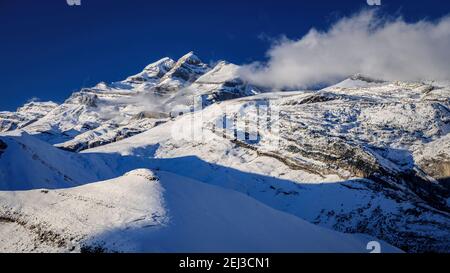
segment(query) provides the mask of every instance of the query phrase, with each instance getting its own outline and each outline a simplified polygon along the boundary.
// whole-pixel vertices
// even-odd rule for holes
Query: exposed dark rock
[[[144,77],[140,76],[133,76],[135,77],[131,77],[130,76],[129,81],[137,84],[147,81]]]
[[[32,223],[25,221],[23,216],[19,213],[12,210],[8,210],[0,214],[0,223],[3,222],[14,223],[23,227],[29,231],[33,236],[37,244],[42,244],[54,246],[61,248],[67,247],[69,240],[65,235],[57,233],[50,228],[44,223]]]
[[[338,97],[325,93],[316,93],[318,94],[314,94],[304,99],[297,104],[301,104],[316,103],[330,101],[338,99]]]
[[[235,80],[225,81],[223,84],[224,87],[231,87],[231,88],[244,85],[244,82],[242,80],[238,79],[233,79]]]
[[[429,175],[438,180],[445,180],[449,178],[450,176],[450,159],[442,158],[440,158],[437,154],[434,159],[425,160],[422,162],[420,162],[420,167]]]
[[[350,79],[354,80],[358,80],[363,81],[370,83],[384,83],[385,81],[383,80],[370,77],[360,74],[355,74],[357,75],[353,75]]]
[[[165,113],[159,112],[148,111],[144,111],[139,113],[135,116],[135,119],[139,120],[147,118],[152,119],[162,119],[169,118],[169,115]]]
[[[124,129],[117,131],[115,135],[113,137],[105,139],[101,139],[93,141],[85,142],[82,141],[63,145],[57,146],[58,148],[66,151],[75,152],[79,152],[88,149],[97,147],[115,142],[119,141],[126,138],[136,135],[145,131],[146,130],[141,130],[124,128]]]
[[[72,144],[61,146],[57,146],[59,149],[71,152],[78,152],[88,148],[87,144],[83,142],[78,142],[74,144]]]
[[[80,104],[84,104],[84,105],[92,107],[96,107],[97,105],[96,106],[97,95],[85,94],[83,94],[78,97],[78,99]]]
[[[98,96],[92,93],[96,91],[94,91],[89,89],[84,89],[79,92],[74,93],[66,102],[71,102],[80,104],[85,105],[91,107],[97,107],[97,105]]]
[[[225,90],[221,90],[223,91],[218,91],[208,95],[204,104],[203,105],[203,106],[207,106],[213,103],[218,102],[234,99],[238,98],[243,97],[241,93],[240,92],[236,92]],[[239,90],[235,90],[233,91],[237,91]]]

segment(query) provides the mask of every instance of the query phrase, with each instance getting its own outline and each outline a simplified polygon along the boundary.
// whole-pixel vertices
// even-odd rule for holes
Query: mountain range
[[[318,90],[277,91],[248,82],[240,76],[239,66],[223,61],[211,66],[191,52],[176,61],[166,57],[145,67],[143,71],[118,82],[102,83],[75,92],[62,103],[32,101],[12,112],[0,111],[0,251],[13,252],[261,252],[368,252],[367,243],[378,240],[383,252],[450,252],[450,83],[427,80],[417,82],[389,81],[356,74],[334,85]]]

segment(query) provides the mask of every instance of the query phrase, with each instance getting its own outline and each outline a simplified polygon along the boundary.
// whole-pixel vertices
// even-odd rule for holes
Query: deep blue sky
[[[187,0],[183,1],[167,0],[82,0],[82,6],[69,7],[64,0],[0,0],[0,110],[13,110],[33,97],[61,102],[74,91],[85,86],[91,86],[101,81],[116,81],[138,72],[147,64],[165,56],[177,58],[191,50],[206,62],[223,59],[239,64],[265,59],[265,53],[270,46],[269,37],[275,38],[284,35],[290,38],[300,38],[312,27],[323,29],[341,17],[369,7],[364,0],[317,0],[313,1],[257,0]],[[401,14],[409,21],[426,18],[434,19],[450,13],[450,2],[440,0],[382,0],[382,11],[389,14]]]

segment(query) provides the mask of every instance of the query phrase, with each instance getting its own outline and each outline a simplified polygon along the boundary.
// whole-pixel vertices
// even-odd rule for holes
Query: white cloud
[[[376,12],[364,11],[353,16],[339,20],[324,33],[313,29],[299,40],[280,39],[268,52],[269,61],[265,63],[255,63],[243,66],[240,72],[242,77],[254,83],[275,88],[302,88],[319,84],[329,84],[351,75],[358,73],[388,80],[450,80],[450,17],[445,17],[435,22],[423,21],[408,23],[401,18],[389,19],[381,17]]]

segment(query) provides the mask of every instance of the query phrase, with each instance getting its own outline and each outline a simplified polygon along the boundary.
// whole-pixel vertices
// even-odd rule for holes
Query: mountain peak
[[[165,57],[161,59],[146,66],[143,71],[135,75],[129,77],[124,81],[126,82],[140,84],[146,82],[158,80],[164,76],[165,74],[173,68],[175,64],[174,60],[168,57]]]
[[[154,70],[155,67],[159,67],[163,66],[168,67],[174,66],[172,65],[176,62],[174,60],[168,57],[165,57],[155,62],[151,63],[144,68],[144,71],[153,70]]]
[[[187,63],[193,65],[197,65],[203,63],[197,55],[195,55],[194,51],[190,51],[179,59],[177,63]]]
[[[191,51],[180,58],[174,65],[170,71],[166,73],[162,79],[163,85],[168,83],[163,81],[174,78],[177,80],[176,87],[184,84],[183,82],[193,82],[200,76],[204,74],[209,70],[209,66],[201,61],[194,53],[195,52]],[[180,79],[182,82],[178,82]]]

